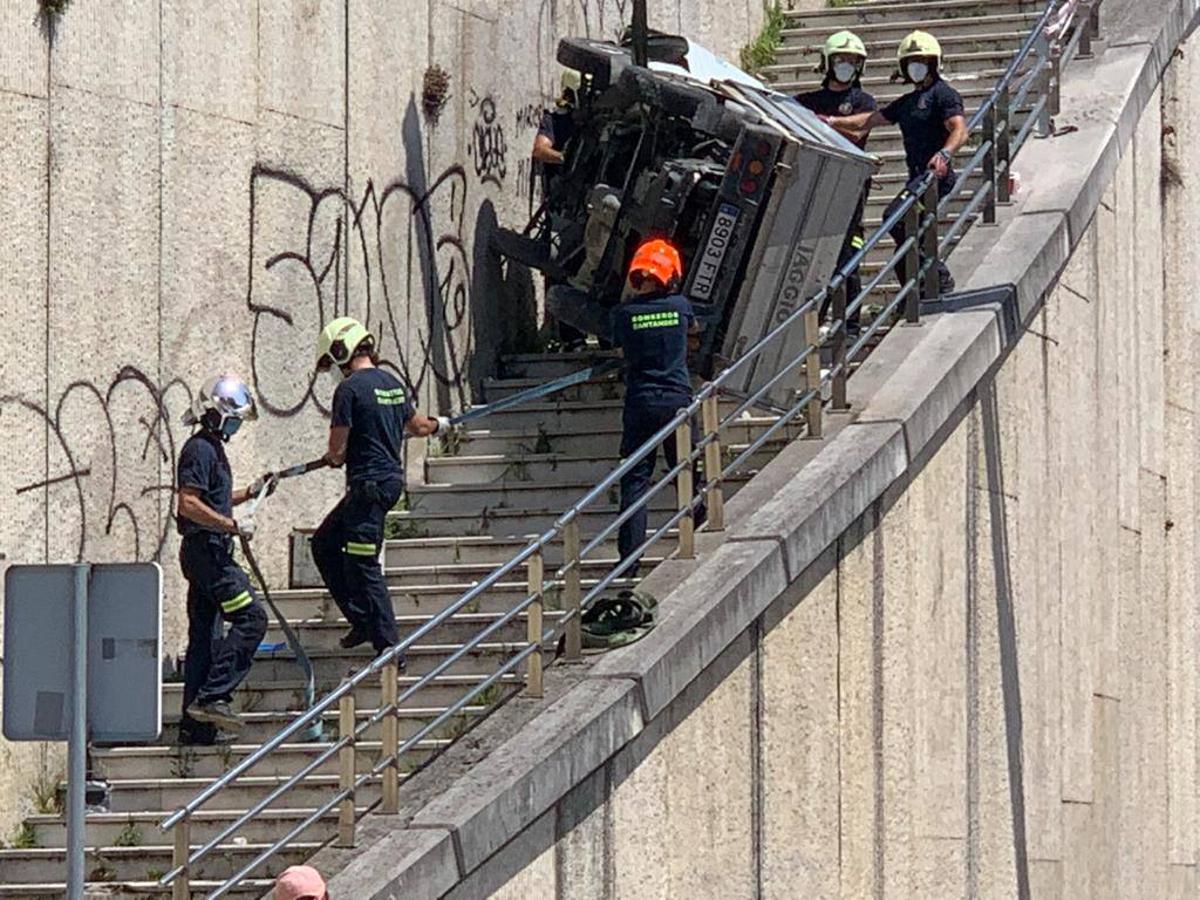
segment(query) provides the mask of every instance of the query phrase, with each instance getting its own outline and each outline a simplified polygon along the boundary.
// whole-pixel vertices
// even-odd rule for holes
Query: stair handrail
[[[579,657],[581,614],[674,527],[679,529],[678,557],[694,557],[694,515],[702,502],[708,502],[710,531],[723,529],[723,486],[773,437],[802,416],[808,436],[821,436],[823,406],[846,410],[846,384],[851,366],[878,333],[902,311],[907,321],[919,322],[922,301],[939,298],[934,264],[954,251],[958,235],[985,202],[984,221],[994,221],[996,204],[1007,200],[1008,165],[1038,124],[1046,134],[1047,110],[1058,110],[1058,69],[1099,35],[1098,1],[1051,0],[992,91],[967,122],[971,134],[982,128],[982,142],[944,200],[938,200],[933,173],[923,174],[905,198],[826,285],[698,391],[691,402],[557,518],[553,525],[397,644],[348,678],[161,822],[163,830],[175,829],[173,867],[158,880],[178,898],[190,897],[188,871],[264,809],[337,754],[343,763],[336,794],[206,896],[211,900],[225,895],[317,821],[339,808],[338,846],[353,845],[356,819],[355,793],[372,779],[383,777],[383,798],[372,805],[395,814],[401,756],[524,663],[527,695],[542,697],[542,650],[562,638],[567,659]],[[375,724],[393,722],[403,702],[523,613],[528,621],[528,639],[512,650],[504,663],[402,743],[395,734],[377,762],[360,776],[353,755],[356,740]],[[194,852],[189,841],[189,819],[202,807],[298,733],[338,705],[342,732],[325,750]],[[420,641],[521,568],[527,574],[529,588],[524,598],[401,692],[396,692],[399,659]],[[679,446],[678,460],[637,503],[622,511],[584,546],[580,543],[579,518],[588,507],[607,495],[634,466],[674,435]],[[583,559],[668,486],[676,487],[677,510],[584,594],[580,574]],[[806,348],[722,418],[717,402],[732,379],[783,335],[799,325],[806,335]],[[727,463],[723,463],[721,432],[735,426],[778,384],[804,366],[807,386],[768,427]],[[901,287],[851,344],[845,322],[882,281],[902,264],[907,265]],[[847,297],[846,281],[871,250],[902,222],[907,235],[891,256],[854,297]],[[939,241],[938,217],[980,167],[986,178]],[[372,715],[357,725],[354,695],[360,684],[383,676],[384,698]],[[1035,51],[1038,63],[1022,77],[1014,96],[1022,101],[1035,92],[1037,99],[1015,137],[1009,100],[1020,69]],[[552,588],[567,592],[567,609],[552,627],[542,628],[542,601]],[[548,581],[544,576],[544,552],[551,543],[561,539],[570,551]],[[825,300],[832,300],[833,320],[824,332],[818,330],[817,314]],[[1051,21],[1060,26],[1059,37],[1074,23],[1070,40],[1051,42],[1044,32]],[[690,425],[698,414],[704,422],[703,436],[692,446]],[[833,364],[822,372],[818,352],[831,347]],[[704,485],[692,485],[693,467],[703,464]],[[1082,28],[1075,16],[1081,8],[1089,12]]]

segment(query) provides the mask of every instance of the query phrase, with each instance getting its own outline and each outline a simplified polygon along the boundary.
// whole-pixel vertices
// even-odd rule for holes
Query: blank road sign
[[[161,731],[161,612],[162,572],[156,563],[127,564],[96,564],[91,567],[88,592],[88,723],[90,740],[101,742],[156,741]],[[74,570],[72,565],[12,566],[5,575],[3,713],[3,732],[9,740],[66,740],[69,732]]]

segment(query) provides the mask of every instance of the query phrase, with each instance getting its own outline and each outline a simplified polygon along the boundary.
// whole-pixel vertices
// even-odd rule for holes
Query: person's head
[[[373,336],[362,323],[351,317],[340,317],[332,321],[323,328],[318,338],[316,354],[316,367],[318,371],[332,371],[343,377],[348,376],[355,369],[379,364]]]
[[[867,57],[867,52],[865,46],[859,37],[851,31],[845,30],[831,35],[823,45],[819,71],[825,74],[827,81],[842,85],[851,85],[860,80]]]
[[[643,296],[648,294],[678,291],[682,285],[683,275],[683,268],[679,250],[668,241],[660,238],[651,238],[643,241],[636,250],[629,266],[627,282],[631,296]]]
[[[184,425],[197,426],[227,442],[238,430],[243,422],[257,419],[257,409],[251,391],[244,381],[234,375],[218,375],[206,381],[183,416]]]
[[[326,884],[318,872],[310,866],[299,865],[287,868],[276,880],[273,896],[274,900],[329,900]]]
[[[562,71],[560,95],[556,104],[561,108],[575,108],[578,104],[578,97],[582,84],[582,76],[580,72],[574,69],[566,68]]]
[[[897,52],[898,72],[902,79],[915,85],[922,85],[936,75],[940,67],[942,53],[940,45],[934,36],[926,32],[918,30],[910,33],[901,41]]]

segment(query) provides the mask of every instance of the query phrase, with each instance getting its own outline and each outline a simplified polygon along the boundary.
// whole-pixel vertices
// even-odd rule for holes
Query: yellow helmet
[[[897,55],[898,64],[902,67],[905,60],[912,57],[932,57],[941,62],[942,51],[939,43],[933,35],[924,31],[916,30],[904,37],[898,46]]]
[[[860,38],[850,30],[844,30],[833,34],[827,38],[823,46],[818,71],[823,73],[830,70],[830,56],[837,54],[842,54],[858,56],[865,61],[868,56],[865,46]]]
[[[374,341],[373,336],[362,323],[352,317],[340,317],[330,322],[322,330],[317,341],[316,365],[319,370],[327,369],[334,365],[340,366],[348,364],[353,357],[356,349],[365,341]]]

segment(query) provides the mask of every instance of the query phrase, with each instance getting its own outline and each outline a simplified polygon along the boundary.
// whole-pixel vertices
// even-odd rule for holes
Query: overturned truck
[[[627,264],[642,237],[669,236],[681,250],[685,267],[685,289],[703,329],[689,361],[693,371],[708,378],[734,360],[823,287],[831,275],[863,185],[877,163],[798,104],[683,38],[656,34],[650,40],[650,67],[635,66],[628,46],[574,37],[562,40],[557,61],[581,74],[564,161],[546,180],[543,201],[523,230],[499,229],[496,248],[510,258],[540,270],[547,276],[547,310],[582,331],[608,337],[609,310],[621,300]],[[731,388],[749,395],[805,348],[801,328],[777,339]],[[776,406],[786,404],[798,382],[794,380],[776,385],[765,399]]]

